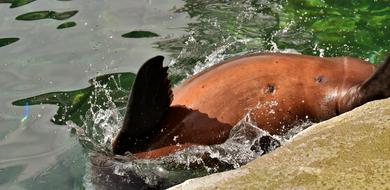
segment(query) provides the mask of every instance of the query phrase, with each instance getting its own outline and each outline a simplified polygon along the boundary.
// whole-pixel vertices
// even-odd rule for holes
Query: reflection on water
[[[30,3],[35,1],[37,0],[0,0],[0,3],[9,3],[11,4],[10,8],[14,8],[22,6]]]
[[[283,12],[280,16],[281,24],[281,28],[287,28],[293,31],[303,30],[311,34],[311,48],[317,47],[325,49],[325,55],[330,56],[337,56],[348,55],[368,59],[373,63],[378,63],[382,61],[390,49],[390,16],[389,1],[385,0],[376,1],[362,0],[343,1],[331,0],[319,1],[289,0],[284,8]],[[291,41],[291,36],[286,39],[281,38],[280,47],[283,48],[287,46],[286,41]],[[310,53],[310,48],[303,53]]]
[[[94,111],[109,109],[111,102],[119,107],[125,107],[127,100],[126,98],[129,93],[133,80],[134,82],[135,75],[131,73],[114,73],[112,74],[103,75],[90,80],[89,82],[92,86],[78,90],[59,92],[54,92],[16,101],[11,104],[21,106],[28,105],[51,104],[59,106],[57,113],[53,117],[51,121],[56,124],[60,125],[64,125],[67,121],[71,121],[80,126],[83,124],[83,120],[86,116],[85,115],[89,109],[94,109]],[[95,108],[90,108],[93,106],[98,106]]]
[[[373,63],[378,63],[382,61],[390,49],[390,10],[388,6],[389,1],[339,1],[327,0],[323,1],[317,0],[292,0],[278,1],[274,0],[262,1],[237,0],[233,1],[203,0],[186,0],[185,6],[175,10],[179,12],[184,11],[197,18],[198,22],[189,24],[188,28],[189,34],[180,38],[159,42],[159,47],[173,52],[177,60],[172,66],[175,79],[180,80],[192,74],[194,65],[203,66],[210,61],[210,57],[219,60],[247,52],[281,49],[294,49],[303,54],[327,56],[341,56],[348,55],[368,59]]]
[[[99,95],[102,91],[95,91],[95,87],[104,89],[104,85],[112,86],[109,77],[114,73],[126,71],[135,71],[145,60],[157,54],[168,55],[160,50],[153,48],[152,44],[160,38],[177,37],[185,33],[182,29],[189,19],[185,14],[171,12],[172,7],[182,5],[181,0],[171,0],[158,2],[118,0],[114,2],[89,0],[81,1],[39,1],[14,9],[10,9],[7,4],[0,4],[0,38],[17,37],[22,39],[14,44],[1,47],[0,52],[0,84],[1,88],[0,97],[0,189],[83,189],[85,170],[89,163],[88,153],[93,147],[81,146],[78,137],[69,132],[69,128],[63,125],[54,124],[50,121],[60,121],[65,114],[62,124],[69,118],[82,124],[85,121],[91,123],[96,122],[88,119],[90,114],[103,115],[109,112],[103,112],[105,108],[104,100],[90,99],[89,93]],[[70,19],[78,25],[70,30],[56,30],[57,26],[63,23],[54,19],[22,21],[14,19],[19,15],[42,10],[53,10],[57,13],[62,13],[72,9],[80,11]],[[120,111],[124,106],[126,97],[132,82],[128,81],[133,74],[123,72],[123,75],[113,74],[116,79],[124,84],[119,84],[118,88],[113,88],[110,95]],[[52,91],[49,101],[56,105],[39,104],[29,106],[29,118],[22,123],[24,107],[15,107],[10,103],[16,100],[43,94]],[[158,34],[162,37],[138,39],[126,39],[120,36],[130,31],[150,31]],[[94,136],[95,144],[103,144],[105,135]],[[66,94],[74,89],[84,89],[72,93]],[[91,88],[88,83],[89,78],[96,78],[91,81]],[[96,101],[100,103],[95,103],[93,109],[89,106]],[[54,117],[57,111],[64,113]],[[92,130],[86,134],[97,134]],[[97,119],[97,123],[104,122]],[[60,105],[60,111],[56,104]]]
[[[48,19],[63,20],[67,19],[73,16],[78,12],[77,10],[73,10],[73,11],[60,12],[50,11],[40,11],[27,13],[16,17],[16,20],[30,21],[44,19]]]
[[[18,41],[20,39],[18,38],[0,38],[0,47],[8,45]]]
[[[122,35],[122,37],[127,38],[147,38],[160,36],[158,34],[148,31],[132,31],[128,33]]]
[[[76,26],[76,23],[72,21],[68,21],[70,22],[66,22],[62,24],[61,24],[56,28],[58,29],[63,29],[72,27]]]
[[[51,6],[42,1],[13,1],[0,1],[0,3],[12,3],[10,7],[23,6],[32,10],[62,10],[57,12],[43,11],[26,13],[25,9],[11,9],[0,6],[0,15],[4,14],[0,31],[1,36],[15,36],[24,40],[0,49],[0,84],[5,91],[0,91],[0,102],[6,102],[0,109],[1,126],[9,126],[0,130],[0,187],[36,189],[78,189],[83,183],[87,188],[89,180],[98,181],[89,170],[85,176],[85,165],[92,170],[96,163],[91,166],[84,156],[90,152],[100,152],[94,162],[109,165],[111,174],[124,177],[139,177],[139,183],[159,187],[166,187],[192,177],[237,167],[262,154],[264,141],[272,141],[257,138],[265,133],[256,129],[253,136],[232,136],[225,144],[206,147],[193,147],[163,159],[134,161],[129,157],[115,159],[111,156],[109,143],[120,125],[128,93],[135,75],[121,72],[128,71],[135,72],[144,61],[158,54],[169,55],[173,58],[170,64],[171,79],[176,83],[224,59],[249,52],[268,51],[296,51],[305,54],[327,56],[351,55],[379,63],[390,49],[390,10],[386,1],[289,0],[280,1],[272,0],[183,0],[156,1],[150,0],[129,2],[125,0],[96,2],[91,0],[63,2],[54,1]],[[11,101],[15,105],[24,106],[27,101],[31,108],[31,118],[24,123],[20,123],[22,107],[18,108],[10,106]],[[283,142],[310,124],[304,123],[283,137],[272,137]],[[54,30],[41,25],[69,27],[77,25],[71,30]],[[75,21],[59,24],[57,20],[70,18]],[[249,130],[254,128],[247,122],[242,129]],[[13,42],[1,39],[0,45]],[[78,138],[80,146],[71,144]],[[71,133],[66,130],[65,124],[72,128]],[[31,21],[22,23],[14,18]],[[91,86],[85,87],[89,77]],[[52,18],[43,22],[38,19]],[[58,109],[46,105],[57,105]],[[50,118],[55,125],[48,122]],[[59,144],[67,144],[66,148]],[[11,174],[4,178],[5,173]],[[84,175],[87,180],[82,181]]]

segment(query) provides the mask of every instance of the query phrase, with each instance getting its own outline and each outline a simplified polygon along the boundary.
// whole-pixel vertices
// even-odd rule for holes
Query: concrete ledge
[[[313,126],[296,136],[291,142],[269,154],[263,156],[236,170],[215,174],[200,178],[189,180],[172,188],[176,190],[203,189],[390,189],[390,98],[383,100],[373,101],[344,114]]]

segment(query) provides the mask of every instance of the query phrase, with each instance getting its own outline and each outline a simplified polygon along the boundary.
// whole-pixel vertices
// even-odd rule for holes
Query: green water
[[[355,1],[337,0],[288,0],[284,1],[266,0],[243,0],[227,1],[217,0],[155,1],[151,0],[115,1],[54,1],[32,0],[26,1],[0,0],[0,87],[0,185],[0,189],[83,189],[88,165],[88,152],[93,151],[109,152],[109,148],[103,140],[105,136],[102,128],[94,128],[91,112],[110,109],[114,104],[119,113],[123,113],[123,108],[136,71],[144,61],[156,55],[164,55],[166,59],[165,63],[170,65],[171,80],[177,83],[202,68],[216,63],[220,60],[249,52],[270,51],[295,51],[310,55],[333,56],[349,55],[368,60],[375,64],[381,62],[390,50],[390,0],[366,0]],[[85,129],[87,138],[78,140],[76,133],[65,125],[68,120]],[[22,121],[27,103],[29,110],[28,118]]]

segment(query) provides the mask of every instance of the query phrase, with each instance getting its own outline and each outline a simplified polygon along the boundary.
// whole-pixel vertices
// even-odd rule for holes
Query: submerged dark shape
[[[40,11],[32,12],[17,16],[16,19],[17,20],[30,21],[43,19],[47,19],[64,20],[73,17],[74,15],[78,13],[78,11],[76,10],[71,10],[73,11],[68,11],[59,13],[54,11]]]
[[[119,107],[126,105],[126,101],[123,97],[127,96],[130,90],[130,84],[134,82],[135,74],[131,73],[113,73],[95,77],[88,82],[92,85],[85,88],[76,90],[52,92],[32,97],[22,99],[12,102],[13,105],[19,106],[29,105],[50,104],[60,106],[57,112],[53,117],[51,121],[56,124],[60,125],[64,125],[67,121],[71,121],[79,126],[83,126],[83,121],[80,119],[85,118],[86,112],[92,107],[91,102],[95,102],[103,109],[107,107],[108,98],[111,98],[115,105]],[[106,92],[109,92],[109,97],[106,96]]]
[[[0,38],[0,47],[6,46],[15,42],[19,40],[19,38]]]
[[[58,26],[57,29],[63,29],[72,27],[76,26],[76,23],[72,21],[68,21],[70,22],[66,22]]]
[[[257,126],[273,135],[283,135],[298,122],[306,120],[317,122],[325,120],[350,110],[372,100],[389,97],[390,93],[389,81],[390,73],[390,63],[389,59],[377,69],[374,65],[359,59],[347,57],[323,58],[303,55],[270,53],[261,53],[237,57],[216,65],[192,77],[173,89],[173,99],[171,103],[171,90],[167,77],[167,68],[162,66],[162,57],[158,56],[146,62],[139,71],[128,104],[123,126],[121,130],[113,143],[113,150],[115,154],[122,154],[129,151],[139,158],[154,158],[164,156],[193,145],[210,145],[223,143],[229,136],[230,129],[248,114]]]
[[[22,6],[30,3],[35,1],[37,0],[0,0],[0,3],[9,3],[11,4],[10,8],[14,8]]]
[[[145,38],[158,37],[159,35],[155,33],[148,31],[132,31],[128,33],[122,35],[122,37],[127,38]]]

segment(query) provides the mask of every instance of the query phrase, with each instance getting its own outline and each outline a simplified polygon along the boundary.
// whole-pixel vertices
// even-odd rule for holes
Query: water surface
[[[170,65],[171,80],[176,84],[182,80],[226,58],[251,52],[278,51],[299,53],[322,56],[334,56],[349,55],[368,60],[376,64],[382,61],[390,49],[390,0],[367,1],[297,0],[280,1],[266,0],[243,0],[227,1],[217,0],[121,1],[55,1],[37,0],[33,1],[0,1],[0,85],[0,189],[81,189],[90,187],[87,181],[89,164],[88,153],[98,151],[108,154],[110,140],[120,125],[126,98],[136,71],[144,61],[156,55],[164,55],[166,59],[165,64]],[[28,115],[23,114],[28,106]],[[77,133],[78,128],[84,132]],[[212,169],[205,172],[215,172]]]
[[[180,1],[114,1],[52,1],[38,0],[16,8],[9,8],[10,4],[0,4],[0,38],[20,37],[20,41],[1,47],[0,52],[1,59],[0,64],[0,129],[0,189],[82,189],[85,170],[88,161],[85,156],[88,150],[82,148],[78,140],[70,134],[68,127],[54,124],[51,120],[59,107],[52,105],[43,105],[29,106],[29,114],[27,119],[22,123],[24,107],[16,107],[11,104],[15,100],[50,92],[72,90],[89,87],[88,79],[107,73],[115,73],[120,71],[135,72],[142,63],[149,58],[158,54],[168,55],[168,53],[155,48],[153,43],[161,39],[178,37],[185,33],[184,26],[191,20],[186,13],[176,13],[171,11],[175,6],[180,7],[184,3]],[[60,13],[77,10],[77,14],[64,20],[49,19],[42,19],[29,21],[15,20],[18,16],[28,13],[40,11],[53,11]],[[156,38],[134,39],[124,39],[121,35],[134,30],[143,30],[156,32],[162,37]],[[58,30],[58,26],[67,21],[78,23],[75,27]]]

